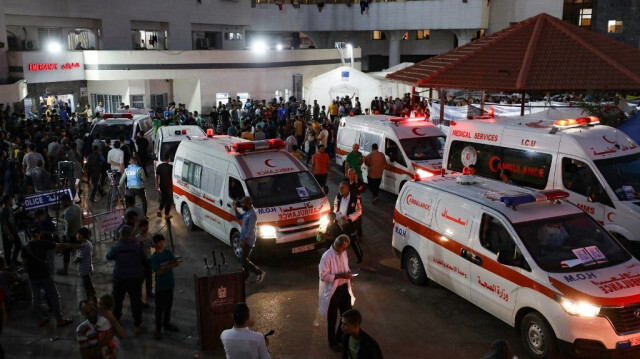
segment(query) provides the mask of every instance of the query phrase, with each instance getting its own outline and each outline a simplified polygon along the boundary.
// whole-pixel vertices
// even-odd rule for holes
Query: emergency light
[[[121,114],[104,114],[103,113],[102,118],[124,118],[133,119],[133,115],[130,113],[125,113]]]
[[[240,153],[261,151],[266,150],[281,149],[285,147],[285,142],[280,139],[268,139],[270,140],[250,141],[236,142],[231,146],[234,151]]]
[[[599,124],[600,122],[599,118],[594,116],[589,116],[587,117],[582,117],[574,119],[569,119],[557,120],[553,123],[555,127],[564,128],[571,128]]]
[[[214,135],[213,129],[212,128],[208,128],[206,134],[207,137],[213,137]]]
[[[174,133],[176,135],[187,134],[187,130],[185,129],[181,129],[183,130],[175,130]]]
[[[514,206],[522,204],[554,200],[569,197],[569,193],[559,190],[548,190],[546,191],[540,191],[534,194],[521,194],[505,196],[502,196],[498,199],[502,202],[507,206]]]

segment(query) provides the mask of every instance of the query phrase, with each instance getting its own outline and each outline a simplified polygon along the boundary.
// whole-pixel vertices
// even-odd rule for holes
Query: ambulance
[[[158,129],[157,133],[153,136],[153,140],[154,168],[163,161],[165,155],[170,157],[169,163],[173,163],[174,156],[181,141],[189,136],[189,137],[198,136],[205,136],[205,133],[201,127],[192,125],[185,125],[183,126],[163,126]]]
[[[640,255],[640,147],[624,133],[614,128],[600,125],[598,117],[582,117],[582,118],[558,120],[529,120],[525,118],[469,120],[452,121],[444,152],[445,168],[449,171],[461,172],[465,166],[474,165],[479,176],[497,179],[502,168],[510,170],[512,184],[537,189],[561,189],[570,194],[568,199],[594,218],[636,255]]]
[[[377,144],[380,152],[385,154],[387,162],[380,188],[397,195],[405,182],[415,179],[427,178],[440,173],[442,166],[442,159],[445,141],[445,136],[443,132],[424,117],[414,118],[407,118],[379,115],[361,115],[341,118],[337,136],[336,157],[336,163],[343,168],[346,155],[351,152],[354,144],[359,144],[363,158],[370,153],[372,144]],[[363,163],[362,168],[364,181],[367,182],[367,168]]]
[[[141,133],[143,137],[147,138],[151,144],[153,131],[151,118],[147,115],[140,115],[128,113],[117,113],[119,114],[106,113],[101,116],[102,119],[98,120],[92,128],[90,133],[94,136],[99,133],[102,140],[110,139],[112,143],[119,140],[123,135],[126,143],[131,144],[137,149],[136,141],[135,140],[138,133]]]
[[[257,257],[272,254],[296,254],[322,247],[324,243],[317,240],[318,233],[327,229],[330,203],[315,179],[300,161],[284,150],[284,141],[277,139],[258,141],[249,141],[230,136],[211,136],[188,137],[180,143],[175,155],[173,169],[173,191],[175,208],[181,213],[186,227],[190,230],[199,227],[233,248],[236,257],[241,258],[240,236],[241,220],[236,219],[232,204],[247,196],[251,196],[257,216],[255,252]]]
[[[536,358],[550,358],[566,347],[579,355],[598,353],[601,358],[606,351],[621,354],[640,353],[640,263],[596,221],[578,207],[564,200],[569,194],[560,190],[534,190],[473,176],[460,174],[437,176],[424,181],[409,181],[399,194],[395,208],[392,244],[409,279],[419,285],[431,280],[445,287],[501,320],[518,329],[525,348],[530,356]]]

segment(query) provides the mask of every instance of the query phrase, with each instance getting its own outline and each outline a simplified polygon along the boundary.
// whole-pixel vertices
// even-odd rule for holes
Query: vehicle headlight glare
[[[592,318],[598,315],[600,310],[600,306],[594,305],[586,302],[580,301],[575,301],[564,298],[558,296],[556,299],[560,304],[565,312],[570,315],[588,318]]]
[[[276,236],[276,229],[274,226],[266,225],[262,225],[258,227],[259,231],[259,237],[264,238],[275,238]]]
[[[319,221],[319,225],[321,230],[325,230],[327,227],[329,223],[329,220],[328,215],[325,215],[321,217]]]
[[[433,176],[434,175],[430,172],[426,171],[422,169],[417,169],[416,173],[417,173],[420,178],[428,178]]]

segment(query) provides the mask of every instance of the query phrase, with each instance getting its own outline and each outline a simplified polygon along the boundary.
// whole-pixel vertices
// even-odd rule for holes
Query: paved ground
[[[356,304],[364,316],[363,329],[376,338],[386,358],[481,358],[495,338],[504,338],[510,341],[516,355],[525,359],[519,339],[512,328],[450,292],[434,284],[421,287],[410,285],[391,249],[392,214],[396,196],[383,192],[377,205],[370,204],[370,193],[364,193],[364,265],[355,265],[354,253],[349,249],[353,270],[361,273],[353,282]],[[247,301],[256,320],[255,330],[262,332],[274,329],[276,333],[272,338],[269,348],[274,358],[339,358],[328,348],[326,336],[326,320],[317,314],[318,277],[317,267],[321,252],[280,260],[257,262],[268,273],[264,283],[258,285],[253,281],[247,284]],[[193,275],[206,275],[202,257],[213,250],[224,251],[227,259],[233,258],[230,248],[203,231],[187,231],[179,214],[173,212],[173,230],[176,250],[184,260],[175,271],[177,285],[172,320],[180,329],[180,333],[170,333],[160,342],[152,340],[153,317],[153,300],[143,316],[145,332],[138,336],[132,336],[133,324],[126,298],[123,322],[129,335],[122,343],[122,358],[224,358],[223,351],[205,352],[200,351],[197,332]],[[74,267],[67,277],[55,276],[64,311],[75,323],[62,329],[55,329],[53,324],[39,329],[26,302],[15,303],[10,310],[7,330],[0,337],[9,358],[79,358],[74,333],[75,327],[83,320],[76,306],[82,295],[81,282]],[[95,283],[99,294],[110,292],[112,264],[103,259],[112,242],[101,242],[96,245]],[[152,232],[165,231],[164,221],[155,217],[156,193],[149,184],[148,193]],[[105,204],[103,199],[91,207],[95,214],[104,209]],[[331,199],[336,195],[337,180],[330,183]],[[231,261],[230,271],[238,267],[237,262]],[[63,258],[57,256],[58,268]],[[333,178],[339,178],[335,170]]]

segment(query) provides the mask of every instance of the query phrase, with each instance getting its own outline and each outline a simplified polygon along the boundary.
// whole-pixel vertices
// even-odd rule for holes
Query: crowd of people
[[[147,172],[149,142],[144,137],[111,139],[91,135],[88,130],[105,110],[100,102],[93,111],[89,105],[82,106],[82,112],[72,113],[71,104],[54,98],[50,103],[44,104],[37,115],[11,114],[10,108],[0,105],[0,167],[4,176],[0,184],[3,202],[1,224],[3,255],[0,270],[9,274],[0,276],[0,324],[7,319],[3,303],[14,292],[30,288],[35,323],[41,327],[49,324],[49,318],[40,310],[43,294],[60,327],[72,323],[62,312],[54,275],[67,276],[74,251],[79,283],[84,287],[84,297],[77,306],[86,318],[75,331],[82,358],[117,358],[120,340],[126,336],[121,322],[124,296],[129,296],[135,334],[142,333],[142,314],[151,299],[155,298],[155,339],[162,339],[162,331],[179,331],[170,320],[174,286],[173,269],[178,266],[175,256],[164,245],[164,236],[150,234],[145,191]],[[341,117],[363,114],[358,96],[338,97],[326,106],[293,98],[256,101],[235,99],[214,106],[208,118],[202,119],[196,111],[189,111],[184,104],[170,104],[166,109],[155,109],[152,114],[154,128],[174,124],[196,125],[214,129],[217,134],[226,134],[252,140],[279,138],[285,140],[285,149],[306,163],[326,194],[333,195],[327,185]],[[337,189],[327,232],[323,235],[328,245],[319,267],[320,289],[319,311],[328,317],[328,341],[333,350],[345,352],[345,358],[365,357],[382,358],[381,351],[376,342],[359,328],[363,316],[351,307],[354,301],[350,281],[353,277],[344,251],[351,245],[359,263],[363,262],[362,195],[365,190],[361,166],[368,166],[368,189],[375,204],[386,163],[385,155],[377,150],[379,144],[373,144],[371,153],[364,157],[356,143],[345,159],[344,176]],[[123,222],[118,229],[115,243],[105,258],[114,262],[111,293],[100,295],[93,284],[94,257],[90,231],[83,224],[83,211],[78,204],[84,188],[89,188],[87,205],[105,197],[107,189],[116,188],[125,208]],[[401,98],[375,98],[363,113],[403,116],[419,114],[428,115],[428,104],[425,99],[412,103],[410,93]],[[235,208],[237,217],[243,221],[242,242],[246,275],[252,270],[260,283],[267,274],[248,259],[255,240],[252,218],[252,198],[246,197],[241,201],[242,213]],[[58,227],[47,208],[27,212],[24,203],[26,196],[69,186],[71,193],[60,196],[62,226]],[[163,158],[155,177],[156,186],[163,194],[157,216],[171,218],[171,166],[168,158]],[[248,307],[234,309],[235,329],[245,328],[250,321]],[[62,255],[62,268],[55,269],[56,251]],[[234,333],[223,336],[223,342],[233,343]],[[336,329],[336,317],[339,310],[343,323]],[[25,272],[29,280],[23,281],[15,273]],[[142,207],[136,206],[136,196],[141,199]],[[265,352],[258,340],[257,351]],[[152,277],[155,272],[155,288]]]

